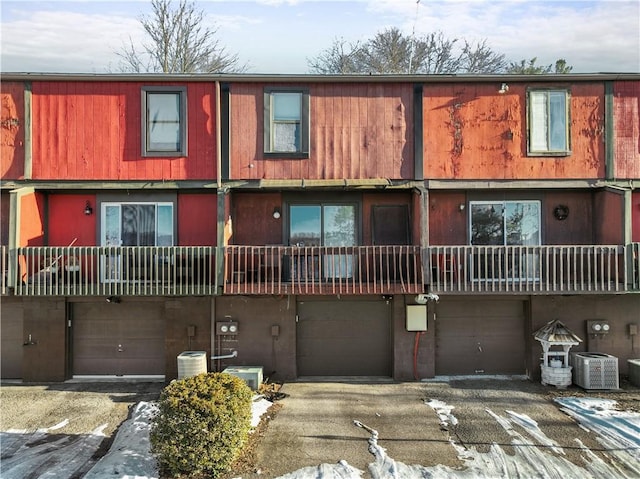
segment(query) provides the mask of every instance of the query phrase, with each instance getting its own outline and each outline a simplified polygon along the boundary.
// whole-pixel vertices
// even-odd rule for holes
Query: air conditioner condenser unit
[[[573,367],[573,383],[587,390],[598,389],[619,389],[618,358],[604,353],[590,352],[576,352],[570,354],[570,363]]]

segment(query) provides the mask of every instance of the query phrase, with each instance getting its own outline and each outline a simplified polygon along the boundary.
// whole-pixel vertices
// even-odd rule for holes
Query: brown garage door
[[[124,302],[119,304],[93,303],[76,303],[74,307],[73,330],[73,376],[88,375],[165,375],[165,329],[162,303],[145,302],[133,303]]]
[[[298,303],[297,344],[297,358],[298,376],[391,376],[390,328],[391,306],[385,301],[336,301],[302,301]]]
[[[17,379],[22,377],[22,370],[23,344],[25,340],[23,336],[23,310],[22,301],[11,299],[6,297],[2,299],[1,312],[0,335],[1,341],[0,345],[1,377],[4,379]]]
[[[525,374],[525,364],[524,306],[522,301],[514,300],[499,301],[485,300],[460,300],[441,300],[436,307],[437,318],[435,322],[436,332],[436,375],[507,374]]]

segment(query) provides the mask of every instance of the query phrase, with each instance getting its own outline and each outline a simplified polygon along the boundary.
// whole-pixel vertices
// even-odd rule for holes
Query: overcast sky
[[[341,38],[349,42],[368,39],[387,27],[398,27],[406,34],[421,35],[440,30],[449,38],[459,38],[474,42],[485,39],[494,51],[505,54],[509,62],[537,57],[540,65],[552,64],[559,58],[565,58],[575,73],[610,72],[640,72],[640,0],[547,0],[489,0],[379,0],[339,1],[277,0],[233,1],[201,0],[196,3],[204,11],[211,26],[218,29],[218,38],[229,52],[238,54],[242,63],[248,64],[250,73],[308,73],[308,59],[330,46],[334,39]],[[113,1],[95,0],[59,1],[1,0],[1,70],[5,72],[80,72],[99,73],[119,71],[119,60],[116,53],[130,37],[135,42],[141,42],[143,37],[139,17],[150,14],[150,2],[146,0]]]

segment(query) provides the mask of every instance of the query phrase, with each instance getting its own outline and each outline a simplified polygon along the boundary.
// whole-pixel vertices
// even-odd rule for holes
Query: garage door
[[[524,305],[522,301],[461,300],[455,301],[442,301],[437,305],[436,336],[436,375],[507,374],[525,374],[525,356]]]
[[[22,377],[22,370],[23,344],[25,340],[23,336],[23,310],[22,301],[17,301],[6,297],[2,299],[1,312],[0,335],[1,341],[0,348],[1,358],[1,377],[4,379],[17,379]]]
[[[391,305],[384,301],[337,301],[303,301],[298,303],[297,344],[297,358],[298,376],[391,376],[390,327]]]
[[[88,375],[165,375],[165,329],[162,303],[143,302],[114,304],[98,303],[78,303],[74,304],[73,331],[73,376]]]

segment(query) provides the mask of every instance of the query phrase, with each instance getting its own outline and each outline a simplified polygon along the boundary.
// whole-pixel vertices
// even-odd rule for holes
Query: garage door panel
[[[111,305],[98,307],[94,304],[78,303],[74,309],[73,334],[73,375],[164,375],[165,367],[165,329],[162,303],[145,302]]]
[[[312,301],[298,303],[297,347],[298,367],[298,376],[389,376],[391,369],[390,338],[390,306],[384,301]]]
[[[22,378],[22,370],[24,342],[23,325],[23,306],[21,301],[17,301],[7,298],[2,298],[2,309],[0,317],[1,322],[0,327],[0,361],[1,367],[0,376],[4,379],[17,379]]]
[[[438,304],[436,328],[436,374],[441,375],[506,374],[525,374],[524,304],[518,300],[509,301],[467,300],[452,302],[442,302]]]

